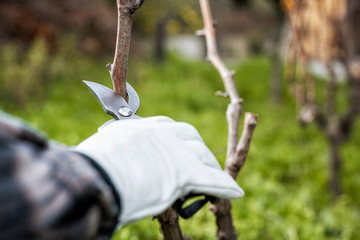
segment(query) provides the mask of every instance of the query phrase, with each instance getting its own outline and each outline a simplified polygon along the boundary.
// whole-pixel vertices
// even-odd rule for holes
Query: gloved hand
[[[190,193],[199,193],[221,198],[238,198],[243,196],[244,192],[230,176],[230,175],[223,171],[214,156],[206,146],[195,128],[189,124],[176,122],[166,117],[151,117],[142,119],[114,121],[100,128],[98,132],[78,145],[75,150],[90,157],[107,173],[120,197],[122,210],[120,214],[119,219],[121,225],[146,217],[159,214],[173,204],[177,199]]]

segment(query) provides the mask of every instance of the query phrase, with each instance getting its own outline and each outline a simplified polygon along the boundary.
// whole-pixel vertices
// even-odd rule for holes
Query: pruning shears
[[[118,120],[137,119],[142,118],[136,115],[139,108],[140,104],[139,96],[134,89],[129,83],[126,83],[126,87],[128,99],[128,102],[117,93],[109,88],[100,84],[88,81],[83,82],[88,86],[99,102],[107,114],[111,115],[114,119]],[[179,215],[185,219],[189,218],[202,208],[208,201],[214,203],[217,199],[213,197],[201,194],[195,194],[191,193],[186,196],[179,199],[174,203],[173,208]],[[184,204],[189,200],[195,197],[203,196],[203,199],[197,200],[184,208]]]

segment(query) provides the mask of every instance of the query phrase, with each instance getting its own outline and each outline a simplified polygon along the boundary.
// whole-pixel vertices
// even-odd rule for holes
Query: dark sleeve
[[[64,239],[68,240],[75,239],[94,239],[109,238],[114,230],[120,208],[120,204],[107,181],[86,158],[63,147],[50,145],[40,136],[25,128],[11,124],[0,119],[0,239],[4,240],[27,239]]]

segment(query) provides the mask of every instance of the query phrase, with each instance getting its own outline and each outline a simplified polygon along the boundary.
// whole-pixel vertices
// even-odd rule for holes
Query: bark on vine
[[[210,6],[208,0],[200,0],[201,10],[204,22],[204,28],[196,33],[205,36],[207,48],[207,57],[218,71],[223,81],[225,88],[225,93],[219,95],[230,97],[230,101],[226,113],[226,117],[228,125],[227,155],[225,165],[225,170],[236,180],[237,175],[244,165],[250,145],[254,130],[257,124],[258,116],[252,113],[246,113],[245,115],[243,131],[240,140],[238,135],[239,129],[239,123],[242,113],[242,105],[243,101],[238,94],[234,79],[235,72],[228,69],[220,57],[217,49],[215,25],[212,16]],[[217,238],[223,240],[237,239],[237,233],[234,227],[231,212],[231,204],[229,200],[220,200],[217,204],[213,204],[210,209],[215,213],[218,230],[217,231]]]

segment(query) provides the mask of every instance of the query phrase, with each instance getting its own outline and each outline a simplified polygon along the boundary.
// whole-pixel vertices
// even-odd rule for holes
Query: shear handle
[[[182,218],[187,219],[191,217],[203,207],[207,202],[215,203],[219,200],[217,198],[210,196],[207,195],[190,193],[184,197],[179,198],[174,204],[173,207],[174,209]],[[194,202],[188,206],[183,208],[183,206],[186,202],[192,198],[196,197],[200,197],[198,196],[204,196],[204,199],[201,199]]]

